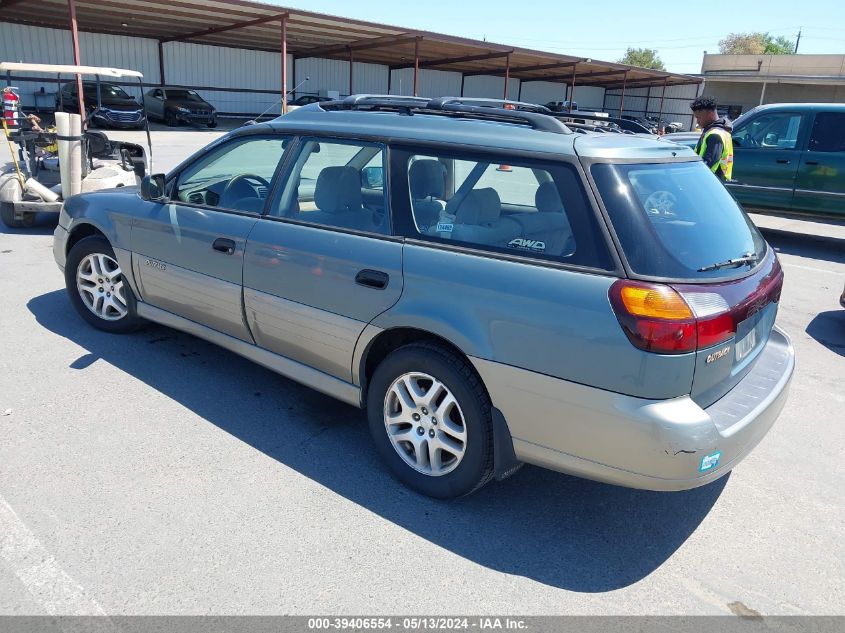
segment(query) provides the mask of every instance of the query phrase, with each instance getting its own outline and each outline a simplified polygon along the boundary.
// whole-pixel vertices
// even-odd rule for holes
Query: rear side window
[[[730,275],[753,266],[754,262],[741,265],[724,265],[708,270],[703,270],[728,260],[745,257],[760,260],[765,253],[766,245],[759,232],[718,179],[714,178],[702,161],[679,163],[611,165],[598,163],[592,167],[592,174],[631,269],[638,275],[685,280],[699,280]]]
[[[614,267],[581,181],[573,167],[560,163],[528,161],[507,156],[483,157],[434,153],[408,153],[406,161],[414,231],[418,237],[505,253],[539,258],[606,270]]]
[[[812,151],[827,152],[845,152],[845,113],[830,113],[817,113],[815,117],[809,148]]]

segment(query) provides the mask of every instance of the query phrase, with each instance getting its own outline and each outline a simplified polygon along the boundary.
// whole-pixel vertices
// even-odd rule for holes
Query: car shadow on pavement
[[[845,356],[845,309],[839,309],[821,313],[814,317],[806,329],[807,334],[830,350],[842,356]]]
[[[493,483],[467,498],[445,503],[420,496],[397,483],[382,466],[371,443],[364,413],[284,378],[201,339],[153,324],[131,335],[115,336],[92,329],[76,315],[63,290],[33,298],[27,305],[39,324],[54,334],[68,339],[88,351],[70,365],[79,372],[103,360],[175,401],[240,440],[325,487],[430,542],[478,564],[505,573],[523,576],[548,585],[576,592],[606,592],[630,585],[649,575],[681,547],[708,514],[725,487],[728,477],[695,490],[673,493],[639,491],[583,480],[528,465],[505,482]]]

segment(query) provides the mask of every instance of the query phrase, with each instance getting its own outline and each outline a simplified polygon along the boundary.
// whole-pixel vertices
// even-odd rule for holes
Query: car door
[[[735,182],[728,184],[729,188],[739,202],[750,208],[757,207],[786,210],[790,209],[805,133],[804,116],[799,112],[763,112],[738,126],[733,133],[734,157],[733,178]]]
[[[796,211],[845,215],[845,111],[837,112],[816,112],[811,128],[807,151],[801,156],[792,208]]]
[[[150,203],[147,210],[134,219],[131,237],[134,271],[144,301],[242,340],[253,341],[243,317],[242,288],[243,257],[248,236],[259,218],[284,151],[286,137],[279,134],[266,133],[235,137],[221,144],[213,145],[180,171],[168,177],[169,200],[162,203]]]
[[[352,382],[352,359],[357,339],[368,323],[398,301],[402,291],[402,240],[391,235],[389,214],[385,214],[386,185],[381,183],[379,201],[372,200],[379,185],[374,170],[386,150],[377,144],[341,140],[303,139],[272,205],[267,216],[258,222],[247,244],[244,267],[244,295],[246,318],[258,345],[347,382]],[[362,169],[369,165],[367,182],[362,184]]]

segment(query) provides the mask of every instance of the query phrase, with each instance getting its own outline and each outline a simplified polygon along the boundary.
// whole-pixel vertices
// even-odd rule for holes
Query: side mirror
[[[383,167],[365,167],[361,173],[361,187],[368,189],[381,189],[384,185],[384,174]]]
[[[165,191],[165,178],[164,174],[152,174],[154,175],[144,176],[141,182],[140,193],[141,198],[147,201],[152,201],[161,202],[166,200]]]

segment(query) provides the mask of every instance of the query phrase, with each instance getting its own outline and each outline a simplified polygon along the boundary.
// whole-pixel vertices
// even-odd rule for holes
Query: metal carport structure
[[[349,62],[349,92],[352,92],[354,61],[383,65],[391,69],[413,69],[413,95],[418,93],[418,79],[422,68],[460,73],[462,79],[481,75],[502,77],[502,98],[519,98],[520,94],[508,94],[509,79],[517,79],[521,83],[537,81],[567,83],[569,100],[574,100],[577,88],[586,86],[622,90],[621,113],[626,89],[702,83],[700,78],[571,56],[322,14],[243,0],[0,0],[0,22],[71,31],[75,63],[80,64],[78,32],[86,32],[147,38],[158,41],[160,84],[165,85],[167,74],[163,45],[169,42],[183,42],[281,54],[282,93],[290,84],[288,54],[294,59],[323,58]]]

